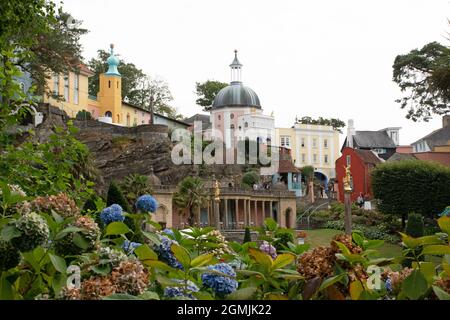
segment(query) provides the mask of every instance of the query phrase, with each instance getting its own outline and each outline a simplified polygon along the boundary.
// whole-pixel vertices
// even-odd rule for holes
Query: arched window
[[[247,128],[248,128],[248,122],[245,122],[244,127]]]
[[[234,119],[234,114],[232,112],[230,115],[231,120],[232,119]]]
[[[218,115],[218,120],[221,120],[221,115]]]
[[[109,79],[108,83],[108,87],[111,88],[111,81]]]
[[[231,130],[234,130],[235,128],[234,124],[231,124],[230,127]]]
[[[107,117],[111,117],[112,119],[112,112],[108,111],[106,112],[105,113],[106,118]]]

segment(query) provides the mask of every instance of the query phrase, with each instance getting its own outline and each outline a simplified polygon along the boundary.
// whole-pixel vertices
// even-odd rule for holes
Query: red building
[[[360,193],[361,193],[370,199],[373,197],[370,181],[370,172],[375,166],[383,161],[371,150],[355,149],[348,147],[344,147],[342,150],[342,156],[336,160],[336,175],[338,187],[338,198],[342,203],[344,201],[343,178],[345,174],[345,166],[350,165],[350,169],[352,177],[353,190],[351,196],[351,200],[355,202]]]

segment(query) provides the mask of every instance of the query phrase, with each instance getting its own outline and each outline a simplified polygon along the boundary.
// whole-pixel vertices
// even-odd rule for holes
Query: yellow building
[[[107,60],[108,66],[108,70],[99,76],[99,91],[97,96],[90,96],[88,92],[88,80],[94,73],[87,68],[84,64],[80,64],[78,73],[71,72],[67,75],[53,75],[48,84],[54,95],[62,98],[61,101],[52,97],[45,97],[44,102],[57,106],[63,110],[71,117],[76,117],[77,113],[83,110],[89,111],[93,118],[106,122],[124,126],[134,126],[144,124],[149,124],[151,121],[151,113],[141,107],[130,104],[122,101],[121,86],[121,76],[117,68],[120,62],[118,58],[114,55],[113,46],[111,44],[110,56]]]
[[[300,168],[309,165],[315,167],[316,177],[320,180],[327,183],[330,179],[335,178],[335,161],[339,156],[339,133],[330,126],[320,125],[304,124],[296,123],[292,128],[276,128],[276,141],[279,146],[290,148],[292,157],[295,165]]]

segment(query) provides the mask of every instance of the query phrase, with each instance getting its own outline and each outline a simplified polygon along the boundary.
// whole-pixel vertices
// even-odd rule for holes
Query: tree
[[[309,194],[309,192],[314,192],[313,188],[311,188],[311,182],[315,181],[314,180],[314,174],[315,170],[313,166],[305,166],[301,168],[300,169],[301,173],[305,178],[307,188],[306,193],[307,194]]]
[[[450,48],[435,42],[426,45],[421,49],[415,49],[404,55],[398,55],[395,59],[393,66],[393,81],[398,84],[401,90],[405,95],[400,99],[395,100],[400,104],[402,109],[408,108],[406,118],[415,121],[423,120],[428,121],[433,114],[442,115],[450,113]]]
[[[403,160],[405,161],[387,162],[379,165],[371,172],[371,180],[374,196],[379,200],[378,209],[382,212],[388,214],[398,215],[402,217],[402,227],[404,228],[407,215],[412,212],[433,218],[443,211],[448,204],[450,197],[450,188],[448,188],[450,180],[450,168],[433,162],[416,160]]]
[[[108,189],[107,196],[107,206],[112,206],[110,205],[116,204],[120,205],[125,212],[130,213],[131,213],[130,208],[121,190],[118,185],[114,182],[111,182]]]
[[[124,178],[120,186],[123,191],[124,189],[124,195],[128,202],[129,206],[134,206],[135,203],[138,197],[147,194],[153,194],[153,188],[151,184],[148,176],[136,174],[130,174]]]
[[[314,119],[308,116],[305,116],[300,119],[296,119],[296,123],[306,124],[321,125],[332,126],[334,130],[340,132],[338,133],[342,133],[341,127],[342,128],[346,126],[345,122],[339,119],[333,118],[328,119],[320,117],[318,119]]]
[[[242,178],[242,184],[247,186],[249,187],[253,187],[253,185],[259,183],[260,181],[260,175],[255,171],[249,171],[244,174]]]
[[[200,209],[207,204],[208,198],[208,193],[201,179],[197,177],[187,176],[178,184],[177,190],[174,194],[173,199],[175,204],[180,208],[184,208],[188,209],[188,222],[191,227],[195,221],[199,222],[199,217]]]
[[[196,104],[203,107],[203,111],[209,111],[212,107],[215,97],[220,90],[227,86],[229,84],[213,80],[208,80],[202,83],[196,82],[196,89],[195,93],[198,97],[196,101]]]
[[[249,228],[247,227],[246,226],[244,236],[243,243],[251,242],[252,241],[251,237],[251,233]]]

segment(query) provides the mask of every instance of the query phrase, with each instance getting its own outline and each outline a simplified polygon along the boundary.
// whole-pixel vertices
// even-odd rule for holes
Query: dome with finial
[[[237,50],[234,50],[235,55],[234,59],[230,65],[231,71],[231,80],[230,85],[220,90],[217,94],[214,100],[212,108],[233,107],[246,107],[261,108],[259,98],[255,92],[250,88],[243,85],[242,80],[241,73],[242,65],[237,56]]]
[[[117,68],[120,62],[120,61],[114,54],[114,44],[111,44],[110,47],[110,55],[107,60],[108,68],[107,72],[104,74],[109,75],[115,75],[120,76],[120,74]]]

